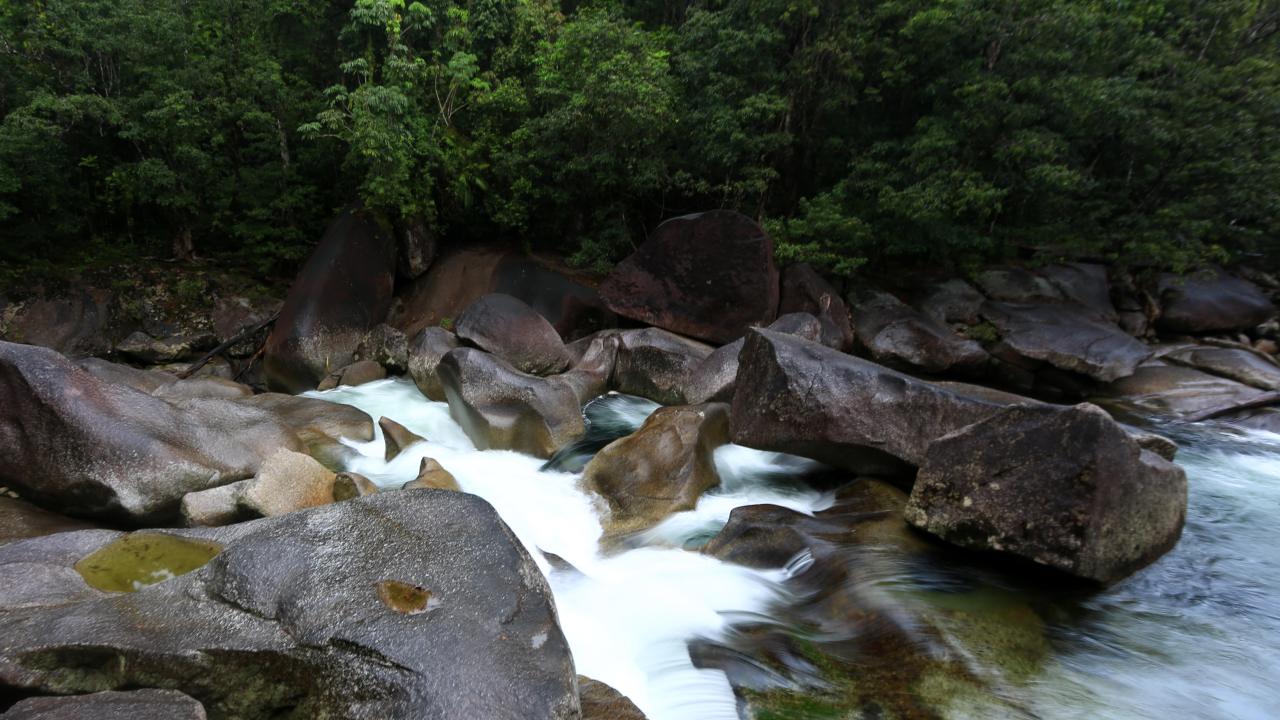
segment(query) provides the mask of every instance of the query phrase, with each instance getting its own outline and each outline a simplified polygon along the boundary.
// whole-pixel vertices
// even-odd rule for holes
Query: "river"
[[[955,554],[896,556],[893,547],[878,548],[881,562],[870,565],[859,584],[894,603],[889,613],[907,626],[928,621],[930,609],[947,608],[948,616],[974,619],[981,634],[983,619],[1001,622],[1010,606],[1033,620],[1031,660],[1008,657],[943,626],[941,655],[979,688],[959,702],[938,703],[925,713],[941,717],[1102,718],[1274,718],[1280,708],[1280,436],[1208,425],[1163,429],[1182,445],[1177,461],[1189,472],[1190,500],[1186,529],[1177,549],[1135,576],[1103,591],[1046,583],[1041,576],[957,561]],[[762,672],[763,681],[744,682],[733,672],[739,693],[715,662],[696,663],[691,657],[743,655],[742,627],[764,627],[799,635],[793,610],[807,601],[799,580],[805,557],[777,570],[755,570],[715,559],[696,550],[741,506],[769,503],[812,515],[835,503],[833,490],[804,481],[821,469],[811,461],[729,445],[715,451],[722,486],[703,496],[695,510],[673,516],[621,549],[601,550],[600,501],[579,489],[580,472],[543,470],[543,460],[509,451],[477,451],[442,403],[429,401],[406,379],[390,379],[308,395],[355,406],[375,417],[387,416],[427,439],[384,463],[381,433],[370,443],[349,443],[356,450],[347,467],[391,489],[415,478],[421,457],[433,457],[455,476],[463,490],[483,497],[495,507],[547,575],[579,673],[606,682],[628,696],[653,720],[731,720],[758,709],[760,690],[780,690],[793,710],[760,710],[760,717],[871,717],[879,711],[840,704],[849,696],[819,679],[804,680],[786,672]],[[634,430],[657,405],[635,398],[609,394],[587,408],[594,433],[608,435]],[[713,652],[689,653],[691,641]]]

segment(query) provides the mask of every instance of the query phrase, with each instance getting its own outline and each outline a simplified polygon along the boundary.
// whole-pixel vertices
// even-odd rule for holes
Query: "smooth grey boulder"
[[[202,702],[210,717],[262,720],[283,717],[540,720],[577,720],[580,710],[573,661],[558,624],[551,592],[534,562],[489,504],[467,493],[416,490],[371,495],[303,512],[221,528],[169,532],[220,552],[200,568],[133,592],[111,593],[88,587],[73,568],[82,558],[105,548],[109,554],[124,542],[120,533],[86,530],[0,546],[0,622],[6,631],[0,648],[0,685],[18,693],[72,693],[152,687],[178,690]],[[170,540],[148,545],[163,547],[182,542]],[[7,581],[21,572],[24,584]]]
[[[490,293],[479,298],[468,307],[456,321],[455,331],[458,338],[500,357],[521,372],[542,376],[560,373],[569,367],[571,358],[559,334],[550,322],[522,301],[509,295],[498,293]]]
[[[1077,304],[1024,304],[989,302],[983,306],[983,314],[999,331],[1006,346],[1023,357],[1045,362],[1057,368],[1081,374],[1102,382],[1110,382],[1129,375],[1152,354],[1151,349],[1091,310]]]
[[[684,400],[690,404],[709,402],[731,402],[738,370],[738,357],[745,341],[741,338],[715,350],[700,363],[690,375],[683,391]],[[824,339],[826,332],[824,324],[810,313],[798,312],[781,316],[769,326],[770,330],[797,336],[832,347]]]
[[[1230,275],[1217,268],[1181,277],[1172,275],[1162,275],[1157,288],[1162,311],[1156,325],[1161,331],[1183,333],[1206,333],[1220,331],[1246,330],[1264,322],[1276,314],[1276,309],[1266,295],[1252,282]]]
[[[685,403],[684,390],[695,370],[714,350],[709,346],[658,328],[618,331],[619,344],[613,375],[613,387],[620,392],[647,398],[659,403],[673,405]]]
[[[374,436],[374,424],[372,418],[365,412],[353,406],[313,397],[297,396],[278,393],[262,393],[237,401],[241,404],[258,408],[273,413],[291,427],[305,440],[310,442],[314,439],[335,440],[343,438],[361,442],[372,440]]]
[[[1180,418],[1192,417],[1224,408],[1244,405],[1263,398],[1268,392],[1229,379],[1209,374],[1193,368],[1170,365],[1149,365],[1138,368],[1134,374],[1102,388],[1097,402],[1135,415]]]
[[[1099,407],[1083,404],[1072,407],[1014,406],[932,442],[917,476],[904,517],[913,525],[958,546],[1016,555],[1077,576],[1104,583],[1116,582],[1158,558],[1177,544],[1186,517],[1187,487],[1185,473],[1176,465],[1143,448]]]
[[[202,705],[191,697],[173,690],[144,689],[140,690],[99,692],[82,695],[36,697],[21,700],[0,716],[1,720],[206,720],[207,716]]]
[[[713,455],[714,449],[728,442],[728,407],[722,403],[708,403],[694,406],[663,407],[654,411],[634,433],[614,441],[598,452],[585,467],[582,481],[586,488],[604,498],[610,509],[605,531],[614,535],[651,527],[673,513],[693,509],[702,493],[720,483]]]
[[[432,326],[423,329],[412,338],[409,345],[408,371],[415,384],[423,394],[431,400],[444,401],[445,397],[437,372],[440,361],[447,353],[460,346],[457,337],[452,333],[440,327]]]
[[[1241,348],[1202,346],[1196,346],[1169,353],[1163,356],[1167,360],[1266,390],[1280,390],[1280,366],[1259,352]]]
[[[940,373],[950,371],[974,371],[989,362],[989,356],[979,343],[959,335],[943,324],[923,314],[889,294],[876,292],[869,295],[855,307],[853,323],[858,340],[866,347],[877,362],[891,366],[912,368],[928,373]]]
[[[304,444],[295,432],[272,413],[229,400],[196,398],[171,403],[123,385],[102,382],[52,350],[0,342],[0,448],[0,482],[17,490],[26,499],[70,514],[111,518],[128,522],[159,524],[176,520],[179,502],[184,494],[251,477],[263,461],[280,449],[301,450]]]
[[[497,356],[472,348],[458,348],[447,354],[438,366],[438,374],[453,417],[479,449],[510,449],[545,458],[551,457],[557,449],[581,437],[586,429],[577,395],[571,384],[556,377],[544,378],[519,372]]]
[[[812,342],[768,330],[753,330],[748,334],[739,360],[739,373],[731,411],[732,442],[749,447],[806,456],[839,467],[869,474],[902,472],[904,463],[919,466],[931,441],[993,414],[1005,405],[982,397],[967,395],[825,347]]]
[[[597,333],[580,340],[570,352],[575,358],[574,363],[570,370],[557,376],[556,379],[569,385],[582,405],[608,391],[612,384],[620,340],[617,334]]]

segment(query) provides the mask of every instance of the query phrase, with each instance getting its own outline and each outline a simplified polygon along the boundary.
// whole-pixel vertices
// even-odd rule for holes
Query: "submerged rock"
[[[964,394],[798,338],[766,330],[753,330],[747,337],[740,358],[738,381],[732,408],[731,431],[734,442],[749,447],[801,455],[858,472],[877,474],[897,474],[905,469],[902,463],[919,465],[932,441],[994,413],[1004,404]]]
[[[470,305],[457,320],[455,330],[458,338],[500,357],[521,372],[543,376],[564,372],[570,365],[570,357],[560,336],[547,320],[519,299],[506,294],[492,293],[480,298]]]
[[[583,486],[604,498],[609,506],[608,533],[618,534],[653,526],[672,513],[693,509],[702,493],[720,483],[712,454],[716,448],[728,442],[728,407],[719,402],[702,405],[660,408],[652,413],[637,431],[606,446],[585,466]]]
[[[1089,404],[1066,408],[1043,406],[1014,406],[931,443],[917,476],[905,514],[909,523],[961,547],[1010,553],[1081,577],[1104,583],[1114,582],[1150,563],[1173,547],[1180,535],[1186,514],[1187,484],[1182,468],[1143,448],[1102,410]]]
[[[0,686],[15,693],[79,693],[155,686],[178,690],[200,701],[211,716],[264,720],[281,717],[578,719],[579,703],[572,660],[557,621],[551,594],[537,566],[488,504],[469,494],[422,491],[374,495],[299,513],[212,530],[178,531],[173,535],[223,544],[221,552],[203,567],[131,593],[106,593],[87,588],[70,567],[121,535],[90,530],[0,546],[0,622],[6,630],[0,651]],[[17,571],[27,579],[21,586],[11,581]],[[406,591],[387,594],[388,582]]]
[[[391,236],[363,211],[349,210],[333,221],[292,285],[265,347],[264,364],[267,382],[272,389],[294,393],[312,389],[333,370],[349,365],[367,332],[386,318],[391,305],[395,268],[395,244]]]
[[[205,720],[207,716],[203,707],[198,701],[183,693],[172,690],[143,689],[139,690],[98,692],[84,695],[37,697],[21,700],[0,716],[5,720]]]
[[[779,299],[779,275],[774,262],[773,241],[763,229],[751,219],[734,211],[717,210],[674,218],[663,222],[634,253],[618,264],[600,288],[600,294],[607,306],[617,314],[677,333],[719,343],[731,342],[752,326],[768,324],[775,318]]]
[[[298,436],[272,413],[229,400],[197,399],[169,402],[122,385],[101,382],[51,350],[0,342],[0,445],[7,449],[0,458],[0,482],[18,490],[27,499],[77,515],[95,516],[158,525],[176,520],[180,499],[186,494],[250,477],[266,459],[280,449],[299,450],[304,446]]]
[[[472,348],[459,348],[447,354],[439,365],[438,373],[450,407],[450,413],[479,449],[510,449],[549,459],[556,450],[581,436],[585,431],[579,400],[570,384],[555,377],[545,378],[521,373],[494,355]]]
[[[1164,332],[1200,333],[1249,329],[1265,321],[1276,314],[1276,309],[1264,293],[1253,283],[1230,275],[1219,269],[1211,270],[1182,277],[1167,274],[1160,279],[1158,290],[1162,312],[1157,322],[1158,327]]]

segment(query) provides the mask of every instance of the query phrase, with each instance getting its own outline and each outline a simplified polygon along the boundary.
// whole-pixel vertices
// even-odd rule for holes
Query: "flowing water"
[[[1103,592],[1063,589],[1011,572],[970,565],[951,556],[897,557],[888,547],[891,563],[871,566],[858,582],[908,624],[923,607],[965,608],[968,613],[1025,606],[1045,650],[1015,672],[996,654],[982,652],[983,643],[958,644],[960,661],[971,676],[997,680],[967,703],[936,709],[947,717],[1098,718],[1280,718],[1280,436],[1199,425],[1174,432],[1192,486],[1187,526],[1179,547],[1151,567]],[[433,457],[456,477],[461,488],[490,502],[529,550],[549,580],[578,672],[613,686],[633,700],[652,720],[738,719],[743,703],[715,662],[693,662],[690,646],[741,647],[740,627],[769,627],[794,634],[794,608],[804,605],[804,557],[779,570],[756,570],[720,561],[696,550],[722,527],[735,507],[769,502],[810,515],[832,507],[835,493],[807,480],[821,469],[808,460],[734,446],[718,448],[715,459],[723,484],[700,500],[695,510],[675,515],[618,550],[600,548],[602,502],[579,488],[581,464],[606,440],[636,428],[657,405],[625,396],[607,395],[588,406],[589,440],[550,463],[511,451],[477,451],[443,404],[426,400],[408,380],[392,379],[310,395],[359,407],[375,418],[388,416],[427,439],[384,463],[382,435],[367,443],[349,443],[357,452],[347,467],[390,489],[415,478],[421,457]],[[876,714],[801,705],[769,717],[860,717]],[[764,685],[830,696],[832,688],[816,678],[808,684],[778,674]],[[964,630],[951,628],[943,634],[963,638]]]

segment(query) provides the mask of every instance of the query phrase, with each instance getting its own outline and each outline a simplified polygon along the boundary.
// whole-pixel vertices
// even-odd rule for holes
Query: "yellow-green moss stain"
[[[90,587],[109,592],[132,592],[192,571],[206,564],[224,548],[218,543],[159,533],[133,533],[122,537],[104,546],[77,562],[74,567]]]

